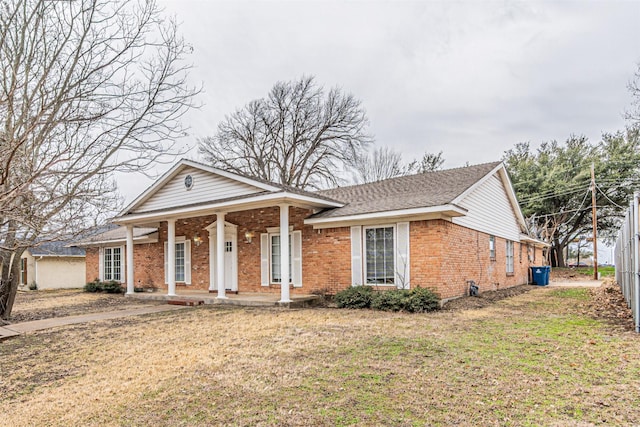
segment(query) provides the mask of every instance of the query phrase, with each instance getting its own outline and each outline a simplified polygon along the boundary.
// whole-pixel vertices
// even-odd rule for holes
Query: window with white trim
[[[103,250],[103,274],[102,276],[104,281],[113,281],[122,282],[122,247],[105,247]]]
[[[270,252],[271,278],[270,276],[271,283],[278,284],[282,282],[281,267],[281,261],[280,234],[273,233],[269,234],[270,242]],[[292,268],[292,239],[292,235],[290,232],[289,237],[289,282],[291,282],[293,269]]]
[[[395,280],[395,230],[395,226],[386,226],[382,227],[364,227],[365,272],[365,279],[366,284],[395,285]]]
[[[514,272],[514,242],[512,241],[507,240],[506,243],[506,273],[509,274],[513,274]]]
[[[180,283],[191,284],[191,241],[182,236],[176,236],[175,249],[175,282]],[[164,242],[164,257],[165,279],[165,283],[168,283],[168,242]]]
[[[490,260],[494,260],[496,259],[495,240],[495,236],[491,235],[489,237],[489,244]]]

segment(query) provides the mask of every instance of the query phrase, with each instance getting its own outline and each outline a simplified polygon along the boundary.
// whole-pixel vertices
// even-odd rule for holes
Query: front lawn
[[[429,314],[390,313],[365,310],[312,309],[295,310],[207,307],[67,327],[23,336],[1,342],[0,415],[4,425],[302,425],[588,425],[592,424],[629,425],[640,423],[640,338],[625,325],[593,317],[591,290],[535,287],[531,291],[476,310],[443,311]]]

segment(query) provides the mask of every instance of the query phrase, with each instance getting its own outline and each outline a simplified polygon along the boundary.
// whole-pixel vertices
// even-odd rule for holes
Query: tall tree
[[[403,163],[401,154],[387,147],[381,147],[374,150],[371,154],[364,152],[357,156],[353,169],[353,181],[357,183],[364,183],[375,182],[395,177],[408,175],[416,173],[423,173],[441,169],[445,160],[442,156],[442,152],[435,154],[425,152],[420,161],[414,160],[408,163]]]
[[[174,140],[184,134],[180,119],[190,106],[197,90],[185,84],[188,67],[182,61],[190,49],[178,35],[175,23],[164,19],[155,1],[85,0],[68,2],[40,0],[5,0],[0,5],[0,149],[0,318],[7,319],[11,312],[18,282],[19,260],[24,250],[36,242],[79,232],[96,219],[111,213],[118,207],[118,198],[112,176],[115,171],[144,171],[152,165],[180,151]]]
[[[356,157],[371,141],[371,137],[365,133],[368,121],[360,101],[336,88],[325,91],[323,87],[317,85],[313,77],[303,77],[297,81],[277,82],[267,96],[251,102],[219,123],[216,135],[199,140],[199,150],[206,160],[214,166],[235,172],[295,187],[315,189],[336,184],[341,170],[354,164]]]
[[[503,158],[510,175],[524,214],[528,219],[532,230],[541,238],[551,244],[550,260],[553,266],[565,266],[564,251],[568,244],[579,236],[590,235],[592,231],[590,172],[592,162],[595,167],[597,197],[596,201],[598,233],[601,237],[614,236],[634,189],[640,182],[640,138],[637,130],[630,129],[626,132],[619,132],[615,134],[604,134],[600,143],[592,144],[585,137],[571,136],[564,145],[555,141],[543,143],[535,152],[528,143],[520,143],[506,152]]]

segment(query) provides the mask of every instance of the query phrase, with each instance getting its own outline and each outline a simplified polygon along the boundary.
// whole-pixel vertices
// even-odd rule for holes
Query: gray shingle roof
[[[113,224],[110,224],[99,229],[97,233],[91,235],[77,242],[78,245],[90,245],[93,243],[115,241],[122,241],[126,239],[126,227]],[[158,231],[158,228],[146,227],[133,227],[133,237],[136,238],[146,236],[154,233]]]
[[[377,182],[319,191],[318,194],[345,203],[344,207],[326,210],[314,215],[313,218],[329,218],[415,208],[439,206],[449,204],[465,191],[498,166],[501,162],[494,162],[477,165],[425,173],[389,179]]]
[[[69,242],[61,241],[54,242],[41,242],[38,246],[28,249],[32,256],[85,256],[85,249],[79,248],[73,246],[69,247]]]

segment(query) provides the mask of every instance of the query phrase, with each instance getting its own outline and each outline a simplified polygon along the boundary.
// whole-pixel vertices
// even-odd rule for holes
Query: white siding
[[[462,217],[454,218],[453,222],[462,226],[511,240],[516,241],[520,241],[520,228],[518,224],[517,219],[502,182],[496,174],[487,180],[458,203],[462,207],[468,210],[468,214]]]
[[[178,174],[161,188],[133,212],[137,213],[144,212],[211,201],[262,192],[260,188],[205,171],[189,167],[187,167]],[[193,186],[190,191],[185,188],[184,180],[187,175],[193,176]]]

